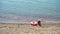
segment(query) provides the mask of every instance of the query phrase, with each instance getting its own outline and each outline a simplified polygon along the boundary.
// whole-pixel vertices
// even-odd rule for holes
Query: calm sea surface
[[[0,0],[0,21],[28,21],[37,20],[41,18],[48,20],[52,20],[50,19],[57,21],[55,20],[60,21],[60,0]]]

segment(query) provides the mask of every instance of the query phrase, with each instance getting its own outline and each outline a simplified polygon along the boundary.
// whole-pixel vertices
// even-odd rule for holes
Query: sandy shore
[[[60,34],[60,23],[54,23],[42,24],[42,26],[41,27],[37,26],[32,26],[29,24],[15,24],[9,23],[11,24],[7,23],[2,23],[4,24],[0,23],[0,34]]]

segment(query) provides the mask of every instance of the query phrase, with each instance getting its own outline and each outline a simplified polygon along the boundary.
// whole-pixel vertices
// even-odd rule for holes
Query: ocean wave
[[[20,22],[28,22],[41,20],[43,23],[43,21],[46,22],[55,22],[53,21],[58,22],[60,21],[60,18],[56,17],[43,17],[31,16],[0,16],[0,22],[8,21],[12,22],[10,21],[17,22],[15,21]]]

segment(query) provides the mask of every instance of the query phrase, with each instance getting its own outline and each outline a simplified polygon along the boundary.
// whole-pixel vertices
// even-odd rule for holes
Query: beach
[[[0,34],[60,34],[60,0],[0,0]],[[41,26],[32,26],[31,23],[32,22],[34,21],[38,21],[36,22],[41,21],[41,25],[43,26],[39,27]]]
[[[41,28],[40,26],[33,26],[29,24],[16,23],[0,23],[0,34],[60,34],[60,23],[48,23],[42,24]]]
[[[54,17],[46,17],[48,16],[44,17],[40,17],[30,16],[0,16],[0,34],[60,34],[60,19],[57,17],[58,18]],[[41,27],[39,26],[32,26],[30,22],[35,21],[39,21],[40,19],[41,23],[42,26]]]

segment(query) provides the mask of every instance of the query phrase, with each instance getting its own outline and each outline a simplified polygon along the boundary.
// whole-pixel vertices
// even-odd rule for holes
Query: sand
[[[60,34],[60,23],[54,23],[42,24],[41,28],[40,26],[32,26],[29,24],[18,24],[8,23],[4,23],[2,24],[1,22],[0,27],[0,34]]]

